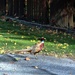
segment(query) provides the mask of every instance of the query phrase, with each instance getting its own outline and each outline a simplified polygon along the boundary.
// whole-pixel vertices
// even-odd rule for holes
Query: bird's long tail
[[[15,53],[20,53],[29,52],[33,51],[30,49],[24,49],[20,50],[15,50],[14,54]]]

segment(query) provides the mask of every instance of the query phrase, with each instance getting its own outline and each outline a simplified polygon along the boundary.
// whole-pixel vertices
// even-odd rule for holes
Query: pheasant
[[[24,52],[28,52],[35,55],[36,54],[40,52],[44,47],[44,42],[45,38],[44,37],[37,39],[41,41],[27,49],[21,50],[16,51],[16,53]]]

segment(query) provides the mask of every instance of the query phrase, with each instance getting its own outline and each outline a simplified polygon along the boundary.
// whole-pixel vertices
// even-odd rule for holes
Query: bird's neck
[[[44,43],[44,39],[43,41],[40,42],[43,43]]]

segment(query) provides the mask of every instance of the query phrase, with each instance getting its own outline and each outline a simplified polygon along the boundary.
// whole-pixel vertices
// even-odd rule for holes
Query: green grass
[[[68,57],[68,55],[73,56],[75,56],[75,39],[71,34],[61,33],[63,32],[57,33],[54,31],[42,29],[40,29],[36,27],[32,27],[24,25],[20,25],[22,24],[11,22],[13,23],[4,22],[0,21],[0,50],[2,54],[2,50],[6,51],[10,50],[8,51],[24,49],[28,46],[32,46],[33,45],[38,41],[37,39],[38,37],[42,37],[42,36],[46,38],[45,45],[45,49],[44,47],[43,53],[48,55],[59,56],[67,55]]]

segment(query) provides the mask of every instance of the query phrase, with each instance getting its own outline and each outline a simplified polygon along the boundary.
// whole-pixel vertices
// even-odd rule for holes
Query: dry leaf
[[[28,57],[26,57],[25,60],[29,61],[31,59]]]
[[[35,65],[34,68],[38,69],[37,65],[36,67]]]
[[[9,75],[7,74],[3,73],[5,74],[2,75]]]

